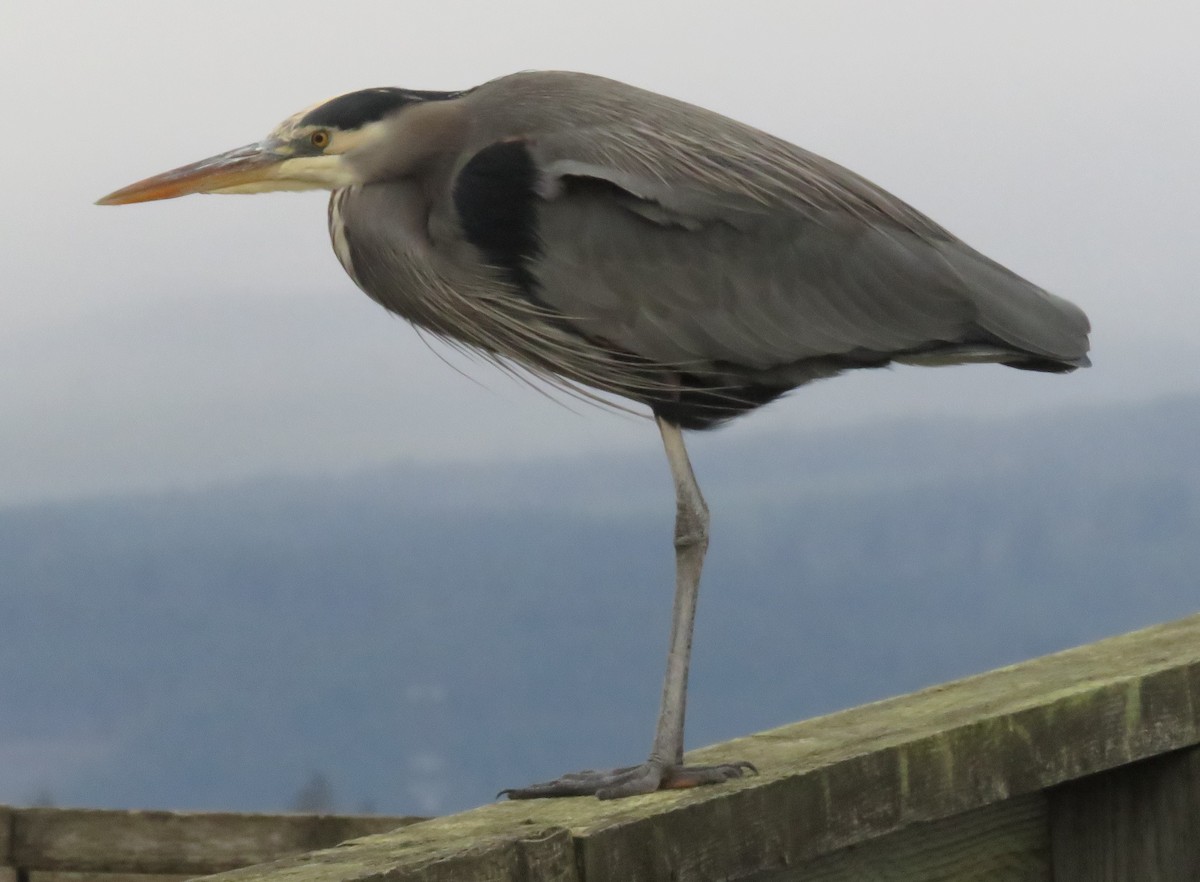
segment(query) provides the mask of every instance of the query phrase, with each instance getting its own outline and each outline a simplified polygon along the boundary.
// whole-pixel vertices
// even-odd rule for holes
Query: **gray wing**
[[[541,298],[588,333],[648,359],[670,364],[720,361],[762,371],[827,356],[930,356],[934,361],[1013,360],[1021,353],[1066,364],[1080,363],[1087,350],[1087,321],[1082,312],[986,259],[904,204],[843,169],[805,153],[775,150],[764,169],[762,152],[748,161],[689,150],[615,128],[533,137],[530,147],[543,172],[539,226],[542,247],[533,267]]]

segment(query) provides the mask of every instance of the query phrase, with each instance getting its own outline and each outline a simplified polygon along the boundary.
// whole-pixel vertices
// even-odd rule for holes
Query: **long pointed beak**
[[[174,198],[194,193],[206,193],[226,191],[275,178],[279,164],[289,157],[275,150],[276,144],[266,141],[248,145],[177,168],[132,184],[107,195],[97,201],[97,205],[118,205]]]

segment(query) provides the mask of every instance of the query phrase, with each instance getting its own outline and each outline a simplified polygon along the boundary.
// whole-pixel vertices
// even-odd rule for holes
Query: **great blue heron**
[[[686,453],[681,429],[706,429],[771,401],[792,388],[854,368],[991,362],[1028,370],[1066,372],[1087,364],[1089,321],[1080,309],[1011,273],[871,182],[815,154],[711,111],[603,78],[567,72],[524,72],[457,93],[378,88],[346,94],[290,117],[264,140],[133,184],[99,201],[120,204],[199,194],[331,189],[328,218],[334,252],[357,286],[385,307],[434,334],[573,390],[610,392],[649,406],[660,430],[676,489],[676,584],[664,689],[652,750],[645,764],[609,771],[588,771],[505,793],[512,798],[590,794],[608,798],[729,780],[752,768],[747,762],[691,767],[682,762],[686,687],[698,583],[708,540],[708,512]]]

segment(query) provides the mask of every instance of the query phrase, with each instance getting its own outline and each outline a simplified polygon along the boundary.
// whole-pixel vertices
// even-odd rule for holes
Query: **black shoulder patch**
[[[506,140],[489,145],[474,155],[458,174],[453,186],[453,200],[459,221],[469,242],[479,248],[489,262],[501,270],[508,280],[533,296],[536,281],[528,265],[540,252],[537,224],[537,167],[525,143],[520,140]]]
[[[326,126],[344,131],[356,129],[368,123],[378,121],[386,115],[404,106],[415,103],[436,100],[445,100],[460,96],[463,92],[442,92],[411,90],[384,87],[363,90],[339,96],[313,109],[300,120],[300,125]]]

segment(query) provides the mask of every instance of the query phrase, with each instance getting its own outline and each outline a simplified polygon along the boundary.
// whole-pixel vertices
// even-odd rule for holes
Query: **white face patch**
[[[227,188],[213,192],[234,193],[253,193],[280,190],[299,190],[318,189],[335,190],[362,183],[360,176],[348,161],[345,154],[359,147],[369,145],[387,135],[382,124],[374,123],[352,131],[343,131],[316,125],[297,125],[304,114],[298,114],[283,123],[262,143],[283,160],[267,173],[262,181]],[[296,146],[309,140],[317,131],[327,135],[327,143],[317,152]]]
[[[358,183],[358,177],[339,155],[327,156],[312,156],[288,158],[264,168],[256,179],[204,190],[208,192],[222,194],[249,194],[282,191],[299,191],[321,189],[332,191]]]
[[[360,146],[369,144],[386,136],[387,130],[383,121],[372,122],[358,128],[347,131],[320,125],[299,125],[307,110],[290,118],[282,123],[269,135],[267,140],[284,145],[289,152],[293,151],[292,142],[306,141],[316,132],[325,132],[329,137],[329,142],[320,152],[326,156],[344,154]]]

